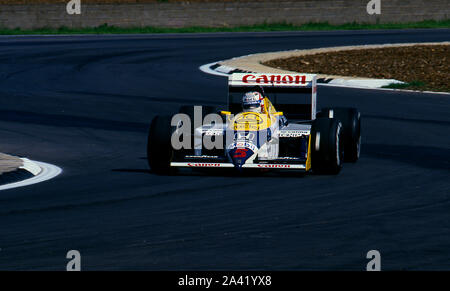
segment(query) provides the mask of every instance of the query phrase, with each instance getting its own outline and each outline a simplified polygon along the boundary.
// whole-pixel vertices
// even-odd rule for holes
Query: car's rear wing
[[[314,74],[284,74],[264,73],[260,74],[252,73],[235,73],[230,75],[228,84],[229,90],[228,107],[231,112],[236,113],[242,110],[241,104],[243,93],[250,91],[260,91],[270,98],[276,109],[283,112],[288,118],[293,119],[311,120],[315,119],[316,111],[317,87],[317,76]]]

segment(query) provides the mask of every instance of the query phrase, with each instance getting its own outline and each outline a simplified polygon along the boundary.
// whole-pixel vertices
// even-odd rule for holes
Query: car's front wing
[[[231,163],[225,163],[203,162],[172,162],[170,165],[173,167],[178,167],[201,168],[234,168],[235,166]],[[280,164],[270,163],[256,163],[254,164],[244,164],[241,168],[250,168],[257,169],[255,168],[264,169],[289,169],[306,170],[306,164],[290,164],[284,163]]]

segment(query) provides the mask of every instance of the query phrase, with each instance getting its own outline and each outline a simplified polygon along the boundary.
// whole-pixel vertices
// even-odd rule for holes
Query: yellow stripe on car
[[[308,143],[307,158],[306,165],[306,169],[304,170],[309,171],[311,167],[311,133],[309,136]]]

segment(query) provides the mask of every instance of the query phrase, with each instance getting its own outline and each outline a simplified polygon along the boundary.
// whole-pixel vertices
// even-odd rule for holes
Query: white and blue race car
[[[210,106],[182,106],[178,114],[171,116],[156,116],[151,123],[148,139],[147,153],[150,167],[155,173],[172,173],[174,169],[181,167],[198,168],[273,169],[295,170],[318,173],[339,174],[344,161],[355,162],[359,159],[361,140],[361,116],[356,108],[324,108],[320,112],[316,111],[317,92],[316,75],[310,74],[266,74],[236,73],[229,76],[229,89],[227,110],[219,111]],[[262,112],[243,112],[241,102],[243,94],[250,91],[260,92],[264,97],[264,107]]]

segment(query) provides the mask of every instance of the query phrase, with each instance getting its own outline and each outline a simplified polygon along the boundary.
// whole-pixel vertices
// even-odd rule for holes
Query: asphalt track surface
[[[82,252],[82,270],[249,270],[365,270],[367,252],[373,249],[381,251],[383,270],[450,269],[450,96],[441,95],[326,87],[319,87],[319,106],[357,106],[363,115],[363,135],[362,156],[358,164],[346,164],[339,176],[276,174],[241,176],[185,172],[177,176],[156,176],[149,170],[146,159],[146,142],[148,125],[154,115],[174,112],[181,104],[221,105],[226,101],[226,78],[206,74],[197,69],[200,65],[249,53],[344,45],[414,42],[450,41],[450,30],[438,30],[276,33],[234,33],[195,35],[181,35],[0,37],[0,123],[1,151],[57,165],[63,169],[63,174],[47,182],[0,192],[0,270],[65,270],[67,251],[74,249]]]

